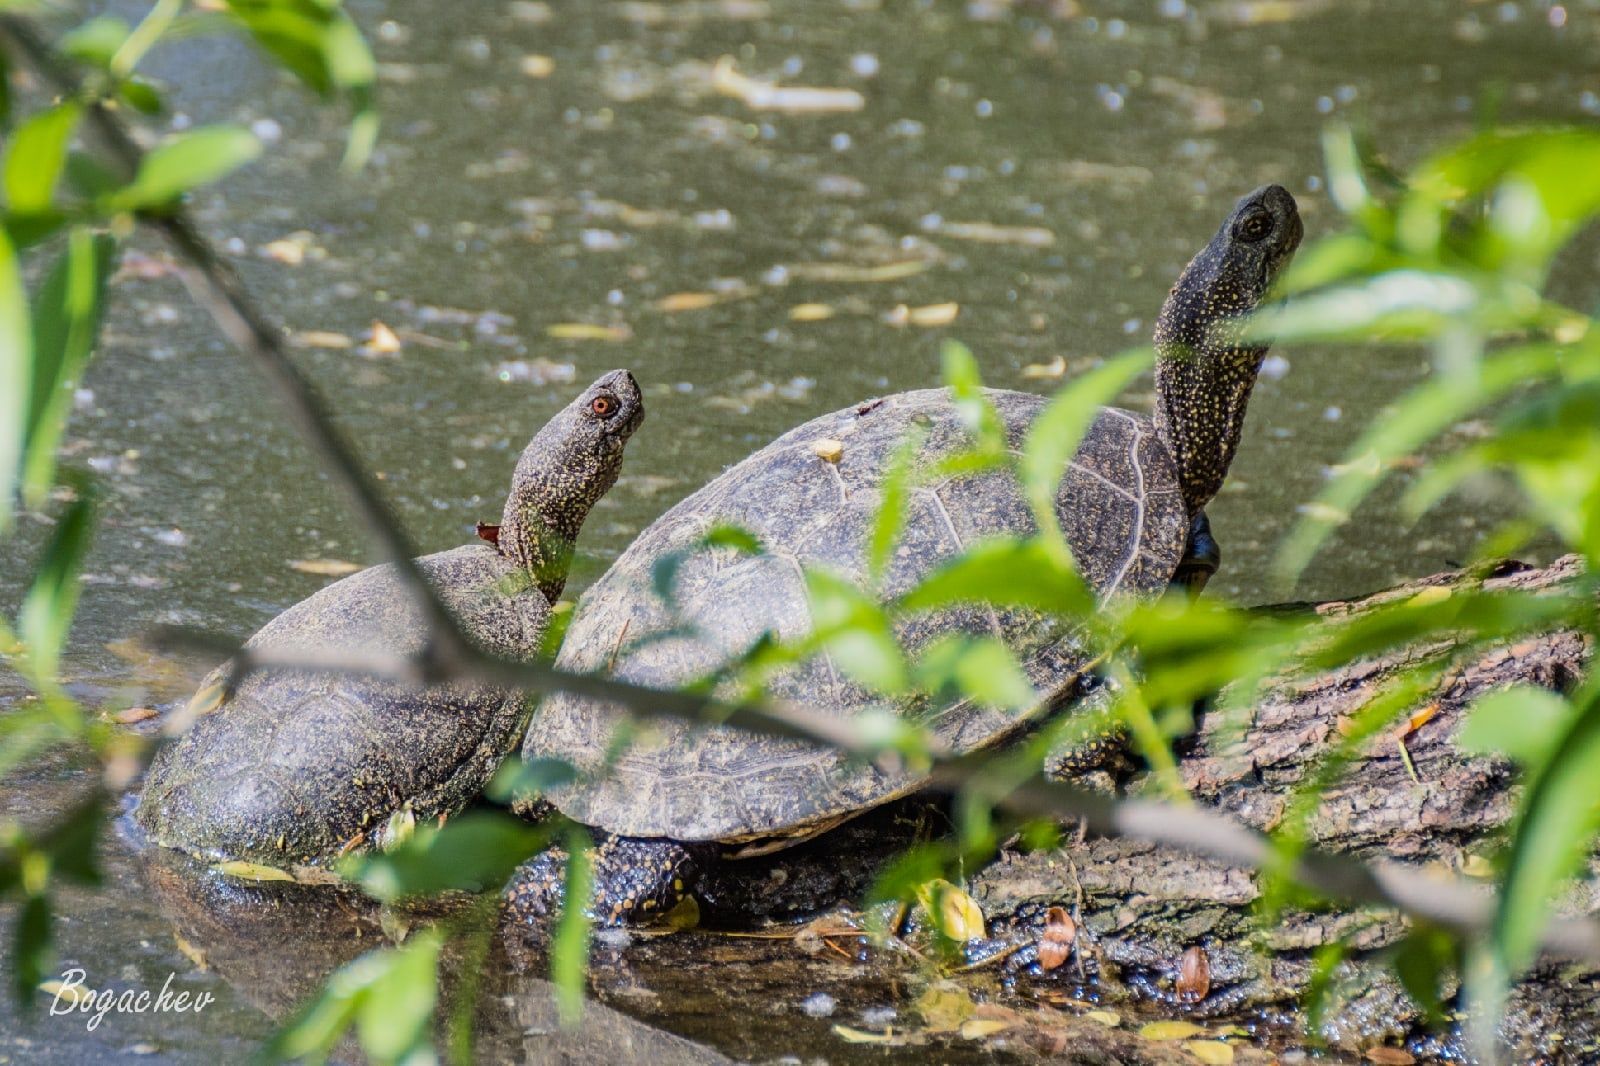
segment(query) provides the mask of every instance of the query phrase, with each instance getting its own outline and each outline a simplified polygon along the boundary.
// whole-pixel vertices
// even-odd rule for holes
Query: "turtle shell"
[[[919,426],[923,441],[915,461],[926,465],[972,445],[947,389],[906,392],[854,406],[805,423],[726,471],[649,526],[582,598],[556,664],[567,671],[597,672],[652,687],[676,687],[706,677],[765,633],[797,639],[813,626],[802,569],[823,566],[864,584],[867,552],[887,465],[907,435]],[[628,744],[616,745],[626,712],[612,705],[559,692],[543,702],[524,741],[524,756],[566,759],[580,769],[579,779],[546,797],[576,821],[628,836],[731,842],[801,838],[922,785],[923,775],[863,763],[816,744],[670,720],[637,723]],[[1181,559],[1188,523],[1173,460],[1146,417],[1104,408],[1091,426],[1060,483],[1056,511],[1082,573],[1102,597],[1121,592],[1150,595],[1165,587]],[[1020,486],[1009,471],[987,471],[916,489],[881,588],[889,596],[904,592],[981,537],[1032,534],[1036,527]],[[884,705],[899,714],[925,716],[938,737],[957,751],[973,751],[1003,739],[1026,723],[1028,714],[963,702],[933,707],[914,699],[889,703],[852,682],[826,655],[820,655],[772,680],[770,693],[849,717]],[[949,633],[1001,637],[1013,651],[1040,692],[1058,688],[1085,664],[1085,656],[1061,623],[1031,611],[971,606],[920,614],[897,621],[899,640],[912,657]],[[729,548],[701,549],[682,558],[672,582],[676,610],[652,589],[657,562],[696,547],[712,527],[732,523],[758,536],[764,551],[755,556]],[[1037,395],[989,390],[1014,451],[1046,401]]]
[[[421,687],[356,676],[267,668],[248,675],[231,696],[218,703],[225,675],[221,666],[205,679],[190,706],[199,714],[190,729],[156,756],[147,776],[136,816],[156,843],[215,858],[313,865],[374,837],[392,814],[408,806],[418,822],[455,812],[476,796],[520,735],[526,702],[520,694],[468,681]],[[283,612],[250,638],[245,648],[414,656],[423,650],[426,626],[390,564],[349,575]],[[536,655],[548,621],[550,605],[522,571],[487,544],[477,543],[416,560],[450,611],[486,650],[516,660]]]

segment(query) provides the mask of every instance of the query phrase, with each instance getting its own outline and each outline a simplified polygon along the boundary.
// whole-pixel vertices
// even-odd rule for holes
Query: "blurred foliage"
[[[961,870],[993,853],[1002,834],[995,804],[1038,770],[1051,747],[1101,729],[1124,728],[1153,769],[1151,787],[1182,802],[1170,748],[1205,699],[1242,730],[1265,685],[1401,647],[1446,638],[1453,651],[1424,658],[1373,694],[1325,765],[1298,790],[1277,833],[1264,913],[1308,902],[1289,880],[1318,798],[1363,744],[1422,704],[1460,654],[1560,626],[1599,636],[1593,575],[1600,560],[1600,334],[1590,316],[1544,295],[1553,262],[1600,209],[1600,132],[1588,129],[1490,131],[1444,149],[1398,178],[1379,167],[1347,128],[1327,131],[1328,187],[1346,222],[1303,252],[1281,288],[1289,300],[1258,316],[1252,328],[1275,340],[1427,345],[1436,367],[1432,378],[1379,413],[1278,551],[1274,569],[1286,587],[1397,466],[1421,453],[1427,463],[1404,497],[1412,515],[1457,492],[1515,492],[1521,514],[1491,537],[1475,571],[1541,537],[1583,557],[1584,576],[1545,595],[1492,592],[1476,581],[1339,618],[1260,614],[1208,599],[1098,604],[1076,570],[1052,510],[1059,474],[1094,413],[1150,364],[1147,350],[1112,359],[1064,388],[1039,417],[1017,455],[1008,450],[971,352],[947,346],[943,374],[971,434],[971,449],[943,460],[938,476],[1012,468],[1032,505],[1040,533],[981,542],[890,600],[874,591],[899,538],[914,478],[909,445],[890,467],[870,544],[867,588],[823,569],[807,575],[816,631],[791,645],[764,638],[703,684],[758,702],[773,672],[825,649],[854,679],[886,695],[916,694],[931,706],[960,698],[1032,713],[1045,705],[1008,649],[994,640],[949,639],[912,660],[894,638],[897,617],[973,601],[1041,610],[1093,653],[1102,721],[1069,715],[984,766],[957,800],[958,834],[893,862],[871,898],[920,901],[938,934],[952,940],[983,930],[983,916],[959,885]],[[79,144],[108,101],[151,116],[164,111],[163,87],[138,75],[141,59],[169,35],[240,31],[312,90],[355,109],[346,162],[359,166],[376,136],[372,57],[351,20],[334,0],[231,0],[221,9],[160,0],[137,26],[103,15],[63,33],[52,47],[83,68],[82,91],[54,101],[14,92],[10,73],[38,61],[19,46],[17,13],[0,20],[4,156],[0,163],[0,533],[24,510],[52,528],[13,626],[0,624],[0,649],[35,694],[0,717],[0,773],[9,773],[49,749],[74,744],[100,754],[108,773],[82,806],[47,827],[0,824],[0,895],[15,906],[13,985],[26,996],[50,970],[50,892],[60,881],[95,883],[94,856],[107,802],[126,783],[132,739],[65,695],[57,679],[94,523],[94,487],[86,471],[56,468],[71,393],[95,345],[116,240],[141,220],[180,209],[186,193],[253,160],[261,147],[247,130],[209,126],[163,140],[132,174]],[[1468,748],[1514,758],[1527,784],[1502,856],[1494,925],[1475,943],[1420,925],[1392,956],[1397,974],[1423,1007],[1437,1014],[1443,975],[1459,968],[1480,1015],[1492,1019],[1510,981],[1533,960],[1554,899],[1591,850],[1600,821],[1600,683],[1591,671],[1569,694],[1512,687],[1481,700],[1462,738]],[[431,1055],[439,962],[459,927],[431,926],[344,966],[267,1051],[276,1056],[326,1057],[349,1029],[377,1062],[419,1061]],[[559,823],[530,827],[502,814],[475,814],[403,835],[389,852],[349,860],[344,875],[387,904],[447,892],[493,895],[514,866],[561,834],[568,851],[567,899],[584,899],[593,874],[582,828]],[[551,965],[569,1018],[581,1003],[589,932],[582,908],[568,907],[555,926]],[[920,723],[884,714],[860,719],[857,754],[891,751],[927,767],[941,756]],[[492,795],[558,786],[571,771],[550,763],[508,769]],[[1310,996],[1315,1014],[1343,956],[1336,945],[1320,954]],[[759,552],[749,535],[721,528],[707,545]],[[1490,429],[1466,442],[1449,431],[1471,417]],[[1029,824],[1024,839],[1054,847],[1054,826]],[[678,558],[662,562],[656,585],[669,595]]]

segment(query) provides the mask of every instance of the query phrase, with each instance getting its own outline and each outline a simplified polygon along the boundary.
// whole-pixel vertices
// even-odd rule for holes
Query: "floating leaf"
[[[369,340],[365,346],[365,350],[373,354],[388,355],[399,353],[403,347],[399,338],[390,327],[380,321],[374,320],[371,326]]]
[[[671,313],[705,309],[720,303],[720,298],[717,294],[709,292],[678,292],[658,299],[654,305],[656,309],[664,312]]]
[[[551,324],[546,330],[547,336],[560,340],[594,340],[615,342],[630,339],[633,332],[625,326],[617,325],[609,326],[575,322]]]
[[[813,322],[822,321],[833,317],[837,313],[831,305],[820,303],[803,303],[790,308],[788,315],[791,321],[802,322]]]
[[[1018,1022],[999,1019],[972,1019],[962,1023],[959,1029],[959,1034],[962,1038],[971,1040],[982,1039],[1015,1027]]]
[[[712,68],[711,85],[718,93],[738,99],[753,110],[769,110],[796,113],[845,112],[861,110],[865,105],[865,98],[857,90],[837,88],[784,87],[750,78],[736,71],[732,56],[722,56]]]

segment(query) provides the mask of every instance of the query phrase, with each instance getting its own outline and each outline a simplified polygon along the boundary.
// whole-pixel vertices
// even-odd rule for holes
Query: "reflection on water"
[[[1338,3],[1309,0],[1031,0],[698,0],[692,3],[354,3],[382,61],[385,139],[369,171],[352,181],[336,174],[343,133],[334,116],[311,111],[237,43],[190,40],[153,57],[152,73],[182,83],[174,124],[237,118],[272,142],[267,159],[198,200],[205,224],[293,333],[300,353],[421,547],[461,544],[493,509],[525,438],[601,370],[627,364],[648,388],[652,415],[620,483],[588,522],[573,588],[578,591],[656,514],[789,426],[871,394],[930,384],[942,336],[967,341],[993,384],[1038,390],[1147,335],[1166,288],[1238,193],[1274,180],[1296,193],[1312,239],[1335,223],[1320,184],[1319,130],[1333,116],[1364,124],[1399,165],[1472,126],[1482,106],[1509,120],[1578,119],[1598,109],[1593,1]],[[367,559],[363,543],[254,378],[191,307],[154,244],[141,243],[120,274],[102,353],[79,395],[67,452],[98,473],[107,501],[74,640],[72,667],[91,689],[150,684],[147,700],[173,695],[185,682],[127,665],[104,646],[157,619],[243,633],[324,583],[327,564]],[[1210,511],[1227,560],[1214,589],[1252,602],[1274,596],[1261,575],[1270,550],[1369,417],[1427,371],[1426,355],[1401,349],[1278,349],[1258,390],[1233,478]],[[1327,549],[1300,593],[1348,594],[1467,557],[1503,500],[1456,500],[1413,530],[1399,521],[1388,491]],[[135,966],[168,935],[134,885],[116,881],[126,912],[73,949]],[[201,1023],[215,1051],[243,1048],[267,1028],[261,1013],[235,996]],[[1586,307],[1596,298],[1591,243],[1564,262],[1558,294]],[[14,603],[44,522],[23,520],[23,543],[0,566],[0,590]],[[788,97],[770,85],[830,93]]]

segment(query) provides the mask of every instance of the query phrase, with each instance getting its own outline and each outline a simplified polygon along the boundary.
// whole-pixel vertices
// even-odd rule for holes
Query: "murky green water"
[[[1320,184],[1319,131],[1334,116],[1367,125],[1397,164],[1470,127],[1489,98],[1505,120],[1581,120],[1600,109],[1595,3],[1342,3],[1290,0],[1191,3],[716,0],[696,3],[353,3],[383,62],[384,139],[371,168],[354,181],[337,175],[342,130],[233,42],[190,41],[154,56],[151,72],[177,83],[181,121],[245,120],[273,139],[266,160],[198,200],[207,229],[233,253],[259,297],[308,343],[300,353],[420,546],[433,550],[469,539],[473,521],[495,517],[514,457],[527,437],[581,385],[612,366],[629,366],[647,389],[650,420],[631,448],[624,479],[589,519],[572,587],[579,591],[654,515],[790,425],[853,401],[934,381],[941,338],[967,341],[995,386],[1048,389],[1030,370],[1064,356],[1067,372],[1145,338],[1166,289],[1239,193],[1271,180],[1297,194],[1312,240],[1335,223]],[[115,285],[115,308],[67,438],[71,460],[101,472],[104,514],[75,635],[71,669],[89,694],[149,679],[104,648],[149,623],[169,620],[241,635],[326,580],[291,568],[290,560],[367,560],[360,536],[277,414],[262,385],[189,305],[177,282],[146,262]],[[1385,348],[1280,349],[1258,389],[1235,473],[1211,513],[1227,562],[1214,588],[1249,602],[1275,597],[1260,575],[1271,549],[1367,419],[1428,370],[1424,354]],[[1298,596],[1350,594],[1466,558],[1504,500],[1456,501],[1413,529],[1397,519],[1391,492],[1367,509],[1310,570]],[[74,959],[126,968],[147,945],[171,945],[171,930],[131,878],[64,918]],[[711,65],[726,54],[747,75],[859,91],[861,110],[823,114],[762,113],[711,91]],[[153,1036],[163,1053],[225,1058],[267,1030],[265,1017],[214,975],[194,977],[223,997],[204,1021]],[[15,603],[44,524],[27,519],[0,568],[0,601]],[[1563,264],[1561,294],[1587,308],[1599,293],[1591,244]],[[71,784],[67,769],[40,771],[6,806],[35,810]],[[948,326],[893,325],[895,310],[955,303],[960,311]],[[85,1046],[109,1056],[146,1040],[112,1021]],[[399,334],[399,353],[371,356],[359,347],[375,320]],[[572,323],[603,328],[611,339],[556,339]],[[777,1013],[764,1051],[783,1054],[787,1020]],[[926,267],[896,280],[860,280],[904,262]],[[0,1057],[29,1058],[9,1035]],[[19,1031],[8,1000],[0,1029]],[[652,1020],[677,1024],[669,1003]]]

